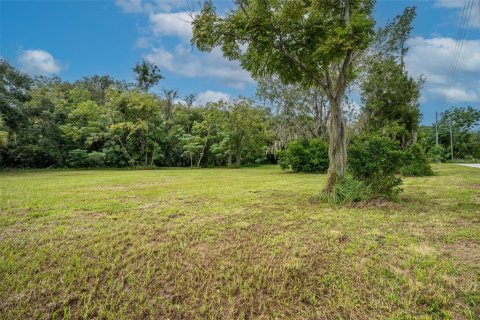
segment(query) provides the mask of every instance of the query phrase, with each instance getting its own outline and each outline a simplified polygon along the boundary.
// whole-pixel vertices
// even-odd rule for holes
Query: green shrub
[[[93,152],[89,153],[85,150],[80,149],[76,149],[69,152],[68,163],[68,167],[79,168],[97,168],[105,166],[105,154],[102,152]]]
[[[93,168],[97,168],[104,167],[105,165],[105,154],[102,152],[93,151],[88,154],[87,161],[87,166]]]
[[[328,156],[328,144],[318,139],[313,139],[309,141],[304,140],[302,141],[293,141],[288,145],[286,149],[279,152],[278,159],[278,163],[282,169],[290,169],[295,172],[318,173],[324,173],[327,171],[329,163]]]
[[[108,144],[107,142],[106,146],[102,150],[105,155],[105,165],[108,167],[125,167],[131,165],[127,156],[125,152],[119,145],[113,144]]]
[[[400,170],[400,173],[405,176],[430,176],[434,174],[422,147],[417,144],[409,147],[404,151],[404,164]]]
[[[445,156],[446,152],[445,148],[441,145],[438,145],[431,147],[428,151],[427,155],[430,161],[437,163],[444,162],[445,160]]]
[[[403,183],[401,179],[395,176],[399,171],[403,163],[404,155],[397,142],[385,137],[377,136],[362,136],[353,141],[348,150],[348,166],[353,178],[363,182],[370,187],[373,194],[371,197],[391,199],[402,190],[398,187]]]

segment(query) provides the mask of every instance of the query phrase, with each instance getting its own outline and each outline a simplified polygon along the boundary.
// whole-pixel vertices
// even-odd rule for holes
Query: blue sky
[[[163,87],[179,89],[181,97],[194,92],[199,103],[238,95],[251,96],[255,93],[255,83],[237,63],[225,60],[218,49],[209,54],[198,52],[189,45],[190,30],[187,0],[167,0],[147,1],[143,0],[61,1],[50,1],[0,0],[0,56],[31,75],[48,75],[57,74],[66,80],[73,81],[87,75],[107,74],[119,79],[133,81],[132,66],[143,57],[158,64],[165,78],[156,90]],[[415,76],[423,75],[427,77],[421,100],[424,123],[432,123],[436,111],[441,111],[450,105],[479,107],[480,87],[480,0],[475,1],[455,78],[448,77],[450,64],[457,40],[464,0],[396,1],[378,0],[375,15],[378,26],[400,13],[407,6],[417,6],[417,13],[406,63],[410,73]],[[221,9],[227,8],[233,1],[213,1]],[[198,1],[188,0],[190,4],[197,5]]]

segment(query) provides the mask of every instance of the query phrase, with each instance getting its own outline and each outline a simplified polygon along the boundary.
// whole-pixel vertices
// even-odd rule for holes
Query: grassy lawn
[[[437,176],[405,179],[404,191],[398,203],[379,203],[375,205],[343,207],[320,203],[314,197],[324,185],[326,176],[284,173],[276,166],[240,169],[169,169],[140,171],[118,170],[81,171],[68,170],[0,171],[0,319],[46,318],[169,319],[480,319],[480,169],[450,165],[434,166]]]

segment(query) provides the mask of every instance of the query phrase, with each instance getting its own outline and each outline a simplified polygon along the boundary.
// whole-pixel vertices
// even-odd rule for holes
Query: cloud
[[[144,49],[150,47],[151,44],[148,38],[146,37],[138,37],[135,43],[135,48]]]
[[[451,38],[439,37],[428,39],[421,37],[417,37],[408,40],[409,51],[405,59],[407,69],[411,75],[417,77],[424,75],[427,81],[425,86],[426,100],[437,100],[444,98],[452,102],[458,102],[473,101],[478,98],[480,92],[476,82],[480,73],[480,40],[464,40],[461,52],[456,69],[456,74],[452,77],[451,66],[453,58],[453,54],[457,45],[457,41]]]
[[[144,12],[145,9],[144,4],[141,0],[115,0],[116,5],[122,8],[123,11],[127,13],[137,13]]]
[[[196,98],[195,100],[195,104],[198,105],[204,105],[209,102],[216,102],[222,100],[226,101],[230,100],[230,95],[226,93],[218,91],[214,91],[208,90],[207,91],[199,93]]]
[[[189,13],[185,12],[177,12],[175,13],[151,13],[149,16],[150,28],[154,35],[158,37],[167,36],[173,36],[181,38],[184,41],[189,42],[192,36],[192,28],[190,23],[192,19]]]
[[[244,89],[246,84],[251,84],[255,83],[248,72],[242,69],[238,62],[225,59],[220,49],[216,48],[210,53],[201,53],[193,54],[192,49],[182,44],[178,44],[172,53],[163,47],[157,47],[152,49],[152,51],[143,56],[146,60],[156,64],[157,66],[175,74],[191,78],[208,77],[219,79],[227,86],[240,90]]]
[[[37,49],[35,50],[26,50],[21,53],[18,58],[20,64],[20,68],[25,72],[32,75],[41,75],[45,76],[59,73],[62,69],[58,61],[56,61],[50,53],[46,51]]]
[[[425,74],[433,77],[429,80],[439,83],[443,83],[447,80],[447,76],[450,70],[450,66],[452,62],[454,52],[458,41],[451,38],[439,37],[428,39],[421,37],[416,37],[408,40],[407,45],[410,47],[409,52],[405,60],[408,68],[414,75]],[[457,73],[476,73],[480,72],[480,40],[464,40],[461,49],[460,55],[458,60],[457,69]]]
[[[187,0],[157,0],[153,1],[137,0],[115,0],[116,5],[120,7],[125,13],[146,13],[165,12],[169,12],[173,10],[173,9],[187,7],[188,3]]]
[[[438,95],[444,99],[450,102],[469,102],[476,101],[479,97],[477,93],[472,90],[466,90],[462,88],[448,87],[435,87],[428,89],[430,93]]]
[[[163,70],[181,76],[191,78],[213,78],[219,80],[221,84],[238,90],[244,90],[247,84],[255,83],[248,72],[242,69],[239,62],[231,61],[224,58],[220,48],[215,48],[211,53],[203,53],[192,49],[189,43],[192,36],[192,18],[198,12],[187,12],[188,0],[157,0],[153,1],[139,0],[116,0],[116,4],[126,13],[141,13],[148,19],[146,32],[136,40],[134,47],[147,50],[143,55],[144,59],[154,63]]]
[[[438,0],[434,3],[436,7],[450,9],[455,10],[457,14],[457,19],[456,23],[460,25],[460,21],[466,22],[463,19],[463,15],[467,13],[463,10],[467,0]],[[465,16],[468,18],[468,28],[480,28],[480,3],[475,0],[471,0],[466,8],[470,10],[470,13]]]
[[[437,0],[435,3],[436,8],[437,7],[448,8],[463,8],[464,4],[466,0]]]

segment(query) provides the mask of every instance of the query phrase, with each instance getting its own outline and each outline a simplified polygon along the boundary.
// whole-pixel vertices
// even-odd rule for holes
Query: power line
[[[455,45],[449,70],[447,76],[447,83],[449,79],[453,83],[456,79],[456,74],[458,67],[461,55],[461,53],[472,14],[474,8],[475,0],[465,0],[462,12],[462,15]],[[442,107],[446,102],[446,97],[445,94],[441,102]],[[477,1],[478,9],[480,15],[480,1]]]
[[[455,76],[460,59],[461,55],[461,51],[464,43],[467,30],[469,26],[471,15],[473,10],[474,0],[472,0],[467,3],[467,12],[465,21],[465,25],[463,29],[463,32],[459,40],[459,46],[457,55],[456,60],[453,66],[452,74],[451,76],[453,81],[455,80]]]
[[[464,4],[462,15],[458,32],[457,37],[457,41],[454,50],[452,60],[450,66],[448,78],[449,78],[453,81],[457,70],[461,55],[461,50],[462,50],[467,31],[470,23],[470,20],[474,6],[475,0],[466,0]]]
[[[466,13],[469,2],[469,0],[465,0],[462,11],[461,18],[457,35],[457,39],[461,39],[466,19]],[[456,41],[451,62],[450,63],[448,74],[451,75],[453,71],[455,62],[458,54],[459,45],[459,41]]]

